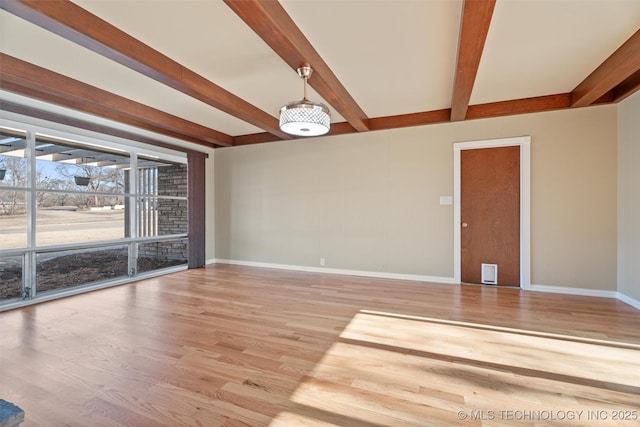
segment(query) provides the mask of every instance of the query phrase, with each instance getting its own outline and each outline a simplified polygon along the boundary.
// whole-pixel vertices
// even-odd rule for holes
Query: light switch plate
[[[453,201],[453,197],[451,196],[440,196],[440,205],[452,205]]]

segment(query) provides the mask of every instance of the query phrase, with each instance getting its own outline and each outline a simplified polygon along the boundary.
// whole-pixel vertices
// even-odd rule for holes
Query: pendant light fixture
[[[282,131],[292,135],[301,136],[317,136],[325,134],[329,131],[330,125],[330,112],[327,106],[321,103],[312,102],[307,99],[307,79],[311,76],[312,70],[310,66],[306,65],[297,69],[297,73],[304,81],[304,95],[302,100],[288,103],[280,109],[280,117],[279,126]]]

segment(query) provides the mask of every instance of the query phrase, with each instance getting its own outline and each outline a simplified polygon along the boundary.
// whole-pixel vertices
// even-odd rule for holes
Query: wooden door
[[[461,237],[461,281],[468,283],[481,283],[482,264],[497,264],[497,285],[510,286],[520,286],[520,146],[508,146],[505,147],[462,150],[460,160],[460,187]]]

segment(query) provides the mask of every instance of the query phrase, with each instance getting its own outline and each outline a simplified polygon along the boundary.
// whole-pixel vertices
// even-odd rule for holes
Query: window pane
[[[139,167],[137,180],[138,184],[138,194],[145,195],[155,195],[177,197],[187,197],[188,193],[188,186],[187,165],[183,164],[163,163],[159,160],[149,161],[142,157],[139,160]]]
[[[80,250],[63,251],[52,253],[37,253],[36,277],[37,291],[39,293],[46,291],[65,288],[127,276],[128,268],[128,251],[125,245],[106,249]]]
[[[136,199],[137,213],[137,230],[138,236],[146,237],[149,236],[157,236],[157,224],[158,218],[157,199],[152,197],[139,197]]]
[[[38,206],[36,214],[36,242],[37,246],[119,239],[125,237],[125,213],[123,196],[91,195],[75,193],[60,193],[38,192],[37,196]],[[90,206],[86,199],[91,199],[92,203],[98,206]]]
[[[137,192],[148,197],[137,197],[138,217],[137,234],[142,237],[178,234],[184,234],[188,233],[187,200],[187,166],[183,164],[163,163],[157,160],[152,162],[140,157],[140,164],[142,168],[138,170],[137,181]],[[154,196],[168,196],[167,198]]]
[[[142,237],[155,236],[163,236],[177,234],[188,234],[188,203],[186,199],[157,198],[151,197],[137,197],[138,215],[138,235]]]
[[[23,247],[27,246],[27,226],[26,203],[26,192],[22,191],[10,191],[0,190],[0,249]]]
[[[111,152],[92,146],[86,146],[74,142],[38,135],[36,141],[36,184],[39,189],[121,194],[125,192],[125,169],[130,168],[130,159],[127,153]],[[92,199],[86,199],[90,206],[95,206]]]
[[[0,300],[4,300],[8,299],[21,297],[22,293],[22,271],[23,269],[22,256],[10,256],[6,257],[0,257]]]
[[[157,242],[152,242],[142,243],[138,245],[138,249],[137,272],[139,273],[188,263],[188,243],[187,239],[178,239],[176,240]]]
[[[131,245],[120,240],[132,236],[170,236],[171,241],[138,243],[137,272],[152,271],[188,263],[187,165],[156,157],[153,153],[137,154],[136,168],[132,170],[130,153],[107,142],[94,141],[82,136],[63,138],[36,133],[34,142],[30,133],[0,126],[0,251],[8,255],[0,257],[0,301],[22,297],[24,279],[31,285],[31,278],[35,277],[34,289],[40,293],[127,277],[136,269],[129,269],[128,251]],[[81,246],[97,245],[98,241],[101,248],[87,249]],[[35,229],[31,228],[28,218],[35,218]],[[35,247],[28,246],[31,238],[35,238]],[[33,255],[36,263],[27,262]],[[51,247],[65,244],[64,249]],[[35,170],[31,171],[31,160],[35,165]],[[36,212],[27,212],[31,205]],[[32,271],[22,271],[27,265]],[[137,187],[129,187],[132,181]]]
[[[27,183],[27,161],[25,157],[26,141],[26,132],[12,130],[4,128],[0,128],[0,186],[19,187],[25,187]]]

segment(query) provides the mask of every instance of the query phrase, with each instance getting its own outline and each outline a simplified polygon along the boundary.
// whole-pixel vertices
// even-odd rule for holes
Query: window
[[[21,305],[24,301],[53,296],[63,291],[81,291],[124,281],[170,267],[186,266],[188,259],[188,170],[186,157],[132,148],[115,143],[27,126],[23,130],[0,126],[0,261],[0,307]]]

